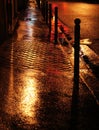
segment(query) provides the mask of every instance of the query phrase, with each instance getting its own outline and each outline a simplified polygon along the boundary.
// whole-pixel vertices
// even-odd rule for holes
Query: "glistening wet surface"
[[[51,42],[48,41],[48,28],[45,24],[38,9],[34,8],[35,7],[31,2],[31,6],[26,11],[21,13],[18,30],[17,28],[14,36],[9,40],[2,45],[0,49],[0,109],[0,129],[3,130],[68,130],[69,128],[72,130],[76,129],[77,130],[86,130],[90,128],[90,130],[94,128],[98,128],[98,110],[94,101],[90,93],[84,85],[80,82],[79,102],[78,105],[77,110],[73,107],[72,107],[75,111],[75,113],[71,113],[73,82],[73,68],[69,56],[64,54],[62,50],[59,45],[55,45]]]
[[[15,36],[7,44],[2,46],[2,50],[0,54],[2,56],[0,61],[1,65],[0,70],[2,70],[0,74],[1,78],[0,83],[2,87],[1,88],[3,92],[1,100],[2,104],[2,109],[1,109],[3,116],[2,118],[3,122],[9,130],[12,129],[38,129],[43,130],[64,128],[68,126],[68,123],[65,124],[65,122],[69,122],[70,106],[71,97],[72,93],[72,81],[73,71],[69,60],[65,58],[61,51],[58,47],[55,47],[53,43],[49,43],[46,37],[47,33],[47,29],[44,24],[40,25],[41,21],[42,21],[41,17],[37,18],[36,14],[36,10],[32,12],[34,9],[29,9],[25,12],[23,12],[22,16],[19,23],[19,27],[16,32]]]

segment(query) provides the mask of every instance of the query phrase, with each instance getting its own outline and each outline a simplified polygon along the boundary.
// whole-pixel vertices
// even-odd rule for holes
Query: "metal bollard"
[[[80,44],[80,21],[81,23],[80,19],[76,18],[78,19],[75,19],[74,23],[75,21],[74,35],[74,86],[76,90],[79,90],[79,58]]]
[[[48,2],[47,0],[45,7],[45,14],[46,24],[48,24]]]
[[[46,4],[44,0],[42,0],[41,5],[41,12],[44,19],[45,21],[45,17],[46,13],[45,15],[46,9]]]
[[[75,22],[74,33],[74,83],[72,97],[71,112],[71,121],[70,130],[76,130],[77,128],[76,123],[77,125],[78,110],[79,96],[79,58],[80,44],[80,21],[81,23],[80,19],[76,18],[74,22]]]
[[[51,24],[52,12],[52,4],[49,4],[49,39],[51,36],[51,30],[52,22]]]
[[[40,8],[40,0],[36,0],[39,10]]]
[[[58,42],[57,38],[58,40],[58,7],[55,7],[55,39],[54,37],[55,41],[55,44],[59,43]]]

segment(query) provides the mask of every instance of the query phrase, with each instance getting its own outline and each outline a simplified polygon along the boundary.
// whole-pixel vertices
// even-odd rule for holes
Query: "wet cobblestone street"
[[[5,97],[5,101],[3,106],[3,110],[9,115],[7,120],[12,119],[10,120],[15,120],[14,125],[18,125],[17,127],[21,128],[20,127],[28,129],[29,126],[34,125],[39,125],[39,121],[36,120],[42,120],[42,123],[44,123],[42,127],[46,127],[47,129],[46,122],[48,126],[49,126],[48,122],[52,124],[53,124],[53,127],[57,127],[52,123],[58,124],[61,120],[66,121],[64,120],[65,116],[62,120],[63,113],[69,112],[70,114],[70,110],[66,107],[68,106],[70,109],[70,103],[72,91],[71,76],[72,78],[72,69],[70,64],[64,57],[59,49],[50,44],[44,43],[33,43],[33,41],[20,41],[22,42],[11,43],[10,54],[11,52],[8,62],[8,64],[6,59],[2,61],[2,65],[3,64],[1,73],[2,77],[1,84],[2,84],[3,88],[8,85],[8,88],[4,88],[9,92],[4,92]],[[6,82],[2,82],[3,81],[5,81],[4,77],[5,78],[6,78]],[[53,113],[55,117],[56,118],[54,120]],[[4,72],[5,74],[6,72],[6,77],[5,76]],[[63,59],[61,62],[61,58]],[[6,60],[6,64],[4,63]],[[66,72],[63,70],[67,70]],[[49,119],[52,118],[53,116],[53,119]],[[58,57],[56,56],[59,55]],[[65,104],[63,103],[66,102]],[[42,119],[37,119],[40,118]]]
[[[70,121],[65,117],[66,113],[70,114],[70,103],[72,91],[72,70],[73,72],[71,65],[67,59],[65,58],[60,49],[53,44],[48,42],[47,35],[47,28],[42,19],[41,16],[36,16],[36,10],[32,13],[32,8],[21,14],[21,19],[19,23],[19,27],[16,32],[14,36],[6,44],[2,45],[2,49],[0,52],[0,65],[1,65],[0,69],[1,73],[0,72],[1,78],[0,83],[2,86],[3,92],[1,98],[2,107],[1,112],[3,109],[3,115],[7,115],[2,119],[4,124],[8,126],[2,128],[4,129],[8,128],[9,129],[38,129],[42,130],[47,129],[57,129],[62,127],[65,128],[65,120]],[[59,126],[59,122],[63,122],[60,124]],[[42,32],[42,28],[43,30],[45,32]],[[68,83],[66,80],[67,77]],[[40,15],[39,12],[37,14]],[[67,90],[66,85],[68,88]]]
[[[71,112],[72,101],[73,81],[73,67],[69,57],[65,55],[59,45],[54,45],[53,42],[49,42],[48,37],[48,28],[43,19],[39,10],[35,6],[31,1],[29,8],[25,11],[20,14],[19,21],[19,26],[12,37],[0,46],[0,107],[0,130],[89,130],[97,130],[99,127],[98,121],[99,117],[98,108],[95,102],[90,93],[81,81],[80,82],[79,99],[79,103],[76,114],[77,118]],[[90,104],[87,106],[88,102]]]

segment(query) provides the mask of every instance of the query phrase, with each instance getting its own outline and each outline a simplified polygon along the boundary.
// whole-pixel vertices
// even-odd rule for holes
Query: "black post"
[[[51,26],[52,22],[51,24],[52,12],[52,4],[49,4],[49,39],[51,36]]]
[[[58,7],[55,7],[55,44],[59,43],[58,42],[57,40],[58,36]]]
[[[48,1],[46,1],[46,7],[45,11],[46,15],[46,24],[48,24]]]
[[[78,19],[75,19],[74,23],[75,21],[74,35],[74,85],[75,91],[78,91],[79,89],[79,58],[80,44],[80,21],[81,23],[80,19],[76,18]]]
[[[43,18],[44,16],[44,2],[42,2],[41,5],[41,11]]]
[[[40,0],[36,0],[37,2],[38,7],[40,10]]]
[[[70,130],[77,130],[78,115],[78,109],[79,95],[79,58],[80,44],[80,21],[81,23],[80,19],[76,18],[74,22],[75,22],[74,33],[74,83],[72,97],[71,113],[71,119]]]
[[[42,1],[42,14],[44,18],[45,21],[46,16],[45,12],[46,14],[46,5],[45,1]]]

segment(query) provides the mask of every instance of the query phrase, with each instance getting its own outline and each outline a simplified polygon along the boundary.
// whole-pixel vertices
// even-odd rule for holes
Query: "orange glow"
[[[37,83],[36,79],[30,76],[31,75],[31,71],[30,73],[27,73],[24,77],[23,75],[24,85],[22,92],[21,93],[19,108],[19,111],[25,119],[24,120],[30,124],[36,123],[37,122],[36,117],[35,113],[36,115],[35,109],[37,108],[35,108],[38,101],[38,92],[36,86],[37,88]]]

